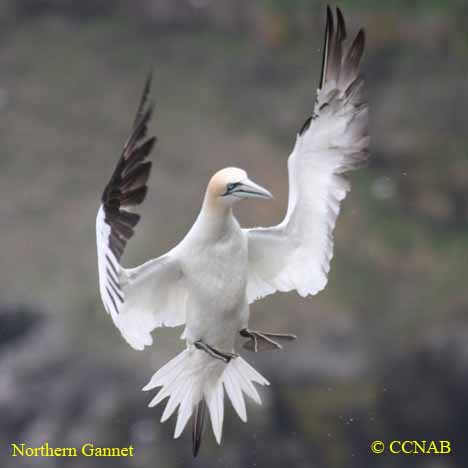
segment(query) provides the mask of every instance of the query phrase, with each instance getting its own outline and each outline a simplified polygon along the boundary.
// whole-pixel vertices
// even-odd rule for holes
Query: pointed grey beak
[[[246,179],[235,188],[231,193],[235,196],[242,198],[255,197],[267,199],[274,199],[273,195],[268,190],[257,184],[249,179]]]

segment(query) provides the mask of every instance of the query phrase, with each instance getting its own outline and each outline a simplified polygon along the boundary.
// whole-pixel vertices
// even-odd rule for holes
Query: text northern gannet
[[[286,215],[280,224],[267,228],[242,229],[231,211],[238,201],[248,197],[271,198],[270,192],[249,179],[245,171],[237,168],[226,168],[216,173],[209,182],[198,218],[183,240],[169,252],[136,268],[126,269],[120,263],[123,251],[141,217],[131,209],[144,201],[151,164],[147,159],[155,143],[155,137],[146,139],[147,126],[152,114],[152,106],[147,103],[151,79],[146,82],[131,134],[103,195],[96,223],[100,292],[105,307],[123,336],[133,348],[140,350],[153,343],[151,333],[156,327],[185,325],[186,349],[156,372],[144,390],[161,387],[150,407],[168,398],[161,420],[165,421],[178,409],[174,438],[180,436],[192,414],[193,450],[195,456],[200,446],[207,407],[216,441],[221,442],[224,410],[224,390],[241,420],[247,421],[244,394],[260,404],[260,398],[254,384],[268,385],[268,381],[235,352],[235,344],[239,335],[247,339],[244,348],[253,351],[281,348],[284,342],[294,339],[294,335],[257,332],[249,329],[249,304],[277,291],[296,290],[302,296],[319,293],[325,286],[333,251],[333,231],[342,201],[351,187],[343,174],[359,166],[368,156],[368,105],[363,96],[364,83],[359,68],[364,48],[364,31],[360,30],[353,42],[345,48],[346,29],[342,13],[337,8],[336,25],[331,11],[328,7],[321,77],[313,113],[299,131],[294,149],[288,160],[289,200]]]

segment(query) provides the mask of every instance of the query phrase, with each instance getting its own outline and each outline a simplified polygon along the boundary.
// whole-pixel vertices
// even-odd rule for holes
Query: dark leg
[[[282,342],[292,341],[297,339],[296,335],[290,334],[268,333],[263,333],[246,329],[244,329],[239,332],[241,336],[250,339],[242,346],[246,349],[255,352],[273,350],[282,349],[283,347],[281,343]]]
[[[202,350],[214,358],[219,359],[225,362],[225,363],[229,363],[231,359],[238,357],[239,356],[235,353],[223,352],[207,344],[200,340],[194,343],[194,344],[197,349]]]

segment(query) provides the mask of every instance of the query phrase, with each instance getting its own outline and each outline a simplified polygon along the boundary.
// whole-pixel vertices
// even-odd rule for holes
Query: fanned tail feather
[[[193,420],[192,439],[193,456],[196,457],[198,454],[201,445],[202,437],[205,426],[206,404],[204,398],[195,406],[195,412]]]
[[[262,376],[241,357],[234,358],[227,364],[219,360],[214,359],[202,351],[188,348],[175,357],[155,373],[149,383],[142,389],[146,391],[160,387],[158,392],[148,406],[154,407],[166,398],[168,399],[160,422],[166,421],[177,409],[177,420],[174,434],[174,438],[178,438],[185,428],[190,417],[194,414],[193,429],[193,449],[195,457],[199,450],[204,425],[205,413],[205,404],[209,412],[213,433],[218,444],[221,443],[224,414],[224,392],[225,390],[234,409],[243,422],[247,422],[247,415],[244,394],[256,403],[261,405],[261,398],[254,384],[269,385],[268,381]]]

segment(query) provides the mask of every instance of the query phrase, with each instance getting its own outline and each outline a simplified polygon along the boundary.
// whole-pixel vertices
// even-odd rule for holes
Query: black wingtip
[[[150,89],[152,81],[154,73],[154,67],[155,66],[151,65],[148,70],[146,79],[146,83],[148,83]]]
[[[147,73],[144,86],[144,90],[143,95],[146,96],[150,94],[152,84],[153,76],[153,67],[150,67]]]
[[[148,101],[149,94],[150,95],[153,77],[153,67],[150,67],[145,80],[143,90],[134,120],[133,127],[136,127],[141,119]],[[152,112],[153,104],[151,101],[148,106],[148,107]]]
[[[362,50],[364,50],[365,46],[366,38],[365,30],[362,28],[361,28],[358,33],[356,39],[356,41],[359,45]]]
[[[361,60],[364,53],[365,43],[365,34],[364,29],[360,29],[358,33],[352,43],[349,49],[348,54],[345,61],[347,65],[347,67],[356,68],[359,66]]]
[[[338,38],[339,41],[343,41],[346,38],[347,34],[345,22],[344,17],[340,8],[336,7],[337,24]]]
[[[329,51],[328,52],[330,40],[333,33],[334,26],[333,25],[333,16],[332,11],[329,5],[327,5],[326,12],[326,24],[324,36],[324,41],[322,55],[322,61],[321,74],[319,84],[319,89],[323,88],[327,66]]]
[[[329,29],[329,33],[332,35],[334,31],[334,18],[332,10],[330,6],[328,4],[327,6],[327,28]]]

